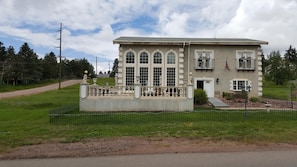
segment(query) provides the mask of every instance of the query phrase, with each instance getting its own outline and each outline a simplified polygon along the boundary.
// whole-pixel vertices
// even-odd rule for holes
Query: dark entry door
[[[204,81],[201,81],[197,80],[197,85],[196,83],[197,87],[195,88],[200,89],[204,89]]]

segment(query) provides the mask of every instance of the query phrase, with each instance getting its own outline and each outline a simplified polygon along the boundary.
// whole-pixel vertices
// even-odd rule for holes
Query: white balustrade
[[[157,87],[159,86],[152,87],[144,86],[140,86],[140,96],[141,98],[150,97],[186,97],[187,92],[186,91],[187,87]],[[134,96],[134,90],[135,90],[134,86],[114,86],[116,87],[109,86],[101,87],[103,86],[93,85],[89,85],[88,88],[88,96]]]

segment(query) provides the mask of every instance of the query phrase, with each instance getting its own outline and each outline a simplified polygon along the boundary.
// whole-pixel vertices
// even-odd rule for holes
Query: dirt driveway
[[[52,90],[55,90],[59,88],[59,83],[55,83],[57,84],[54,84],[46,86],[30,89],[14,91],[12,92],[8,92],[0,93],[0,99],[12,98],[15,97],[22,96],[26,96],[40,93]],[[73,85],[81,82],[81,80],[70,80],[62,82],[61,83],[61,88]]]

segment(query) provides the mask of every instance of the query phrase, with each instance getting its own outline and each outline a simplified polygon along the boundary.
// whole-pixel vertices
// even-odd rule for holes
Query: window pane
[[[238,90],[237,87],[237,81],[235,79],[233,82],[233,90]]]
[[[153,86],[161,86],[160,77],[162,74],[162,68],[160,67],[155,67],[153,70]]]
[[[134,67],[126,67],[126,86],[130,86],[134,85]]]
[[[148,54],[146,52],[142,52],[140,55],[140,63],[147,64],[148,62]]]
[[[238,81],[238,90],[245,90],[245,81]]]
[[[175,86],[175,68],[167,68],[167,86]]]
[[[171,53],[168,53],[167,58],[167,64],[175,64],[175,54],[173,52],[169,52]]]
[[[154,55],[154,63],[157,64],[162,64],[162,56],[160,52],[156,52]]]
[[[126,63],[134,63],[134,53],[132,52],[128,52],[126,55]]]
[[[142,86],[147,86],[148,84],[148,68],[146,67],[141,67],[140,70],[140,82]]]

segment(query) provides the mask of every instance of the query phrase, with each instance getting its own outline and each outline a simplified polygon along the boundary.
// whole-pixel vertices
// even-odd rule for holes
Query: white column
[[[84,98],[83,99],[87,97],[88,95],[88,90],[89,84],[87,83],[81,83],[80,86],[80,98]]]
[[[187,94],[186,95],[188,99],[193,99],[194,95],[194,88],[192,84],[188,84],[187,87],[187,91],[186,89]]]
[[[141,84],[138,83],[134,85],[134,96],[137,100],[138,99],[141,97]]]

